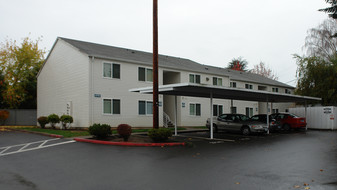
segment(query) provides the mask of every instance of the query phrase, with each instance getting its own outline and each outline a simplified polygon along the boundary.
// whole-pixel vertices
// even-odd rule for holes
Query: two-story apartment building
[[[45,62],[38,75],[38,116],[46,116],[53,113],[60,115],[65,114],[73,115],[74,120],[73,127],[88,127],[94,123],[105,123],[114,126],[125,123],[135,127],[152,127],[152,95],[135,93],[128,91],[135,88],[152,86],[152,53],[145,52],[62,38],[57,38]],[[294,88],[280,82],[247,72],[242,72],[200,64],[187,59],[163,55],[159,55],[159,84],[163,85],[179,83],[193,83],[268,91],[278,93],[292,93]],[[209,115],[210,101],[204,98],[178,96],[177,120],[178,126],[203,126]],[[232,112],[240,113],[252,116],[253,114],[266,113],[266,103],[260,102],[214,99],[213,105],[214,115]],[[174,114],[174,97],[167,95],[159,95],[159,101],[160,124],[163,125],[163,115],[167,115],[172,119]],[[271,112],[285,112],[292,104],[290,103],[274,103]]]

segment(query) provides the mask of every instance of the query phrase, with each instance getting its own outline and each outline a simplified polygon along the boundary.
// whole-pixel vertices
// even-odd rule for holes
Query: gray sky
[[[296,86],[295,81],[286,83],[295,79],[297,65],[291,54],[303,54],[302,48],[308,29],[318,26],[328,16],[324,13],[316,11],[329,5],[323,0],[207,0],[158,0],[159,8],[159,54],[187,58],[202,64],[224,67],[234,58],[241,56],[248,61],[249,70],[262,61],[275,71],[281,82]],[[40,47],[49,51],[58,36],[126,48],[152,52],[152,0],[24,0],[0,0],[0,21],[1,25],[0,42],[4,42],[6,38],[19,40],[26,36],[35,39],[40,36],[44,37]]]

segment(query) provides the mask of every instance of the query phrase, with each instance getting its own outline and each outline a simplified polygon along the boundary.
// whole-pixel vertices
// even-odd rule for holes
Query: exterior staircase
[[[174,123],[170,118],[164,111],[163,113],[163,124],[165,128],[173,128],[174,127]]]

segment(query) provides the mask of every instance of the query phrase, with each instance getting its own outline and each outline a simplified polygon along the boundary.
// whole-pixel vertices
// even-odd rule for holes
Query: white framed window
[[[237,107],[231,107],[231,112],[232,114],[236,114],[237,112]]]
[[[200,84],[201,78],[201,76],[197,74],[189,74],[189,82],[191,83],[195,83]]]
[[[190,111],[190,115],[193,116],[201,116],[201,104],[197,103],[190,103],[189,105]]]
[[[245,84],[245,88],[248,89],[253,89],[253,85],[249,84]]]
[[[121,103],[120,99],[116,99],[104,98],[103,101],[103,114],[107,114],[109,115],[116,114],[120,114],[121,110]]]
[[[287,94],[291,94],[291,90],[287,89],[285,89],[285,93]]]
[[[108,63],[104,62],[103,65],[103,77],[106,78],[111,78],[120,79],[120,64],[110,63]]]
[[[152,101],[140,100],[138,102],[138,114],[141,115],[152,115],[153,113],[153,105]]]
[[[272,109],[272,113],[274,114],[275,113],[279,113],[279,109]]]
[[[149,68],[142,67],[138,67],[138,81],[151,82],[153,82],[153,69]]]
[[[253,108],[246,107],[246,116],[250,117],[254,115],[253,112]]]
[[[213,104],[213,116],[218,116],[223,114],[223,105],[219,105]]]
[[[222,86],[222,78],[217,77],[213,77],[213,85],[220,86]]]
[[[278,88],[274,88],[273,86],[272,91],[273,92],[278,92]]]
[[[230,82],[230,87],[234,88],[238,87],[237,86],[236,82]]]

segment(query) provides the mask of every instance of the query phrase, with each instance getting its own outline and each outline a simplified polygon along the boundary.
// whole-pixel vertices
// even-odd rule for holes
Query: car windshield
[[[244,121],[250,120],[248,119],[250,118],[245,115],[239,115],[241,116],[241,120]]]

